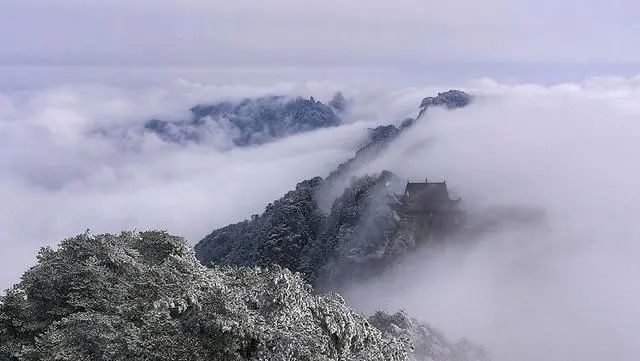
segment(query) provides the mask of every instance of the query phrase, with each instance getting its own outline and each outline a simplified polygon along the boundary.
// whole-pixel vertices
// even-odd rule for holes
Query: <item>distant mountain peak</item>
[[[177,121],[167,121],[156,119],[148,121],[144,127],[145,131],[156,135],[165,142],[180,143],[203,142],[210,138],[226,139],[236,146],[246,146],[265,143],[288,136],[327,127],[341,125],[342,121],[331,107],[320,102],[311,97],[307,99],[300,97],[293,98],[282,96],[266,96],[257,98],[246,98],[236,102],[227,101],[210,104],[199,104],[191,108],[192,118],[187,120]]]
[[[339,112],[343,112],[347,110],[348,105],[348,101],[340,91],[338,91],[329,102],[328,105],[332,107],[335,110]]]
[[[464,107],[470,104],[472,100],[472,96],[464,91],[458,90],[449,90],[449,91],[438,93],[438,95],[434,97],[427,97],[422,100],[420,107],[420,113],[418,117],[420,117],[425,113],[428,108],[436,106],[444,107],[450,110]]]

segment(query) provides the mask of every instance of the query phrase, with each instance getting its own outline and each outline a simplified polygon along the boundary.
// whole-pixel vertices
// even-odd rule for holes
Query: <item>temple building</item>
[[[392,208],[406,221],[414,224],[420,230],[429,230],[446,226],[455,222],[458,211],[458,207],[459,199],[455,200],[451,199],[447,187],[446,182],[437,182],[431,183],[427,180],[423,183],[407,182],[404,193],[400,195],[395,194],[391,203]]]

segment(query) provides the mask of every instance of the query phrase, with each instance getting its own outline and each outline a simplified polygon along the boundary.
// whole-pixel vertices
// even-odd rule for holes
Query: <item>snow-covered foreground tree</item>
[[[471,343],[465,339],[452,343],[445,338],[439,331],[423,323],[416,319],[410,317],[403,311],[392,314],[379,311],[369,318],[370,323],[383,332],[383,336],[388,337],[393,337],[408,340],[412,343],[413,350],[409,355],[409,360],[414,361],[432,361],[436,360],[459,361],[484,361],[489,360],[489,356],[483,347],[480,347]]]
[[[38,264],[24,274],[21,281],[0,298],[0,360],[284,360],[406,360],[407,343],[395,337],[385,337],[365,319],[347,307],[339,296],[319,296],[298,276],[279,267],[255,268],[220,267],[208,269],[198,263],[191,248],[180,238],[156,231],[115,235],[82,235],[62,241],[57,250],[43,249],[38,256]]]
[[[402,360],[431,361],[480,361],[485,359],[482,349],[467,343],[451,344],[437,331],[402,313],[391,315],[380,312],[367,319],[350,310],[339,295],[317,295],[300,276],[278,266],[243,268],[224,266],[206,268],[198,262],[191,247],[181,238],[158,231],[136,233],[128,232],[117,235],[81,235],[62,241],[57,250],[43,248],[38,256],[38,264],[23,274],[21,282],[10,289],[0,299],[0,361],[17,360],[104,361],[127,360],[189,361],[208,360],[316,360],[321,361],[340,360],[387,361]]]

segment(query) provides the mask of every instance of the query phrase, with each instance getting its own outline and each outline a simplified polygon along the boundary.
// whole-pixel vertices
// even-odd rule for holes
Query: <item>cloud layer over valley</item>
[[[185,119],[190,107],[198,103],[274,94],[314,96],[327,101],[336,89],[335,85],[315,83],[298,85],[285,84],[268,87],[225,86],[214,87],[180,81],[162,88],[123,88],[84,86],[69,86],[29,91],[7,92],[0,94],[0,195],[3,205],[0,209],[0,246],[7,251],[2,253],[0,261],[4,266],[0,282],[2,288],[10,286],[33,260],[37,249],[44,245],[53,245],[61,239],[90,229],[93,233],[152,228],[166,229],[196,242],[215,227],[242,220],[262,211],[266,204],[282,195],[302,179],[326,175],[340,162],[350,157],[367,135],[366,128],[383,121],[380,117],[399,117],[394,111],[368,116],[374,109],[365,107],[348,117],[346,125],[298,135],[258,147],[230,148],[223,135],[206,143],[182,146],[163,142],[155,136],[134,131],[134,127],[154,117],[165,119]],[[412,105],[402,117],[415,113]],[[396,101],[416,104],[417,100],[408,102],[401,97]]]
[[[400,264],[394,271],[346,293],[347,301],[365,312],[383,306],[392,311],[400,307],[437,326],[453,337],[466,336],[487,346],[497,360],[635,360],[640,352],[633,339],[640,329],[640,289],[635,282],[640,276],[636,256],[640,251],[640,232],[636,219],[640,211],[640,193],[637,186],[640,167],[635,160],[640,136],[640,78],[592,78],[579,83],[545,86],[532,84],[508,85],[487,79],[467,84],[475,99],[471,106],[453,112],[433,108],[416,125],[400,135],[380,157],[362,172],[376,173],[384,168],[413,181],[446,180],[451,190],[461,197],[471,219],[492,226],[465,236],[464,242],[431,247]],[[435,88],[376,89],[354,88],[323,82],[266,86],[209,86],[180,81],[161,87],[128,88],[77,86],[3,92],[0,97],[0,239],[2,272],[0,287],[9,287],[33,260],[38,247],[90,229],[92,233],[151,228],[166,229],[195,242],[213,229],[250,217],[305,179],[325,175],[351,156],[367,137],[366,128],[396,122],[417,114],[421,98],[435,94]],[[354,101],[345,125],[296,135],[267,144],[244,148],[222,147],[215,143],[179,145],[164,143],[156,137],[126,130],[151,118],[184,119],[190,107],[198,103],[276,94],[311,96],[326,103],[337,89]]]
[[[433,111],[410,132],[404,133],[370,169],[389,169],[416,182],[428,176],[432,181],[445,180],[463,202],[472,220],[488,223],[489,227],[462,237],[466,242],[435,245],[402,264],[392,273],[346,293],[347,300],[368,310],[385,305],[389,309],[403,308],[459,337],[466,336],[489,347],[497,360],[635,360],[640,352],[634,337],[640,329],[640,289],[636,281],[640,276],[637,257],[640,251],[640,229],[637,222],[640,206],[638,147],[640,136],[640,79],[603,78],[588,80],[580,84],[562,84],[550,87],[531,85],[506,86],[487,80],[477,85],[475,104],[455,112]]]

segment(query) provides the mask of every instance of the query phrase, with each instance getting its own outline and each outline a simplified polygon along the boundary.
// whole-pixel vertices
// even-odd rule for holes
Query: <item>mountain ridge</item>
[[[332,101],[333,106],[323,104],[312,97],[306,99],[301,97],[267,96],[255,98],[247,98],[237,101],[229,101],[207,104],[198,104],[190,109],[192,119],[176,121],[169,121],[153,119],[145,123],[143,128],[146,133],[154,134],[164,141],[172,143],[200,143],[211,139],[224,140],[228,137],[228,143],[240,147],[263,144],[281,138],[322,128],[338,126],[343,122],[336,112],[338,107],[346,107],[346,101],[341,95]]]
[[[325,178],[317,177],[298,183],[295,189],[267,206],[261,215],[253,215],[250,219],[215,230],[198,242],[195,247],[197,258],[206,265],[219,263],[246,266],[276,263],[295,272],[301,272],[306,279],[316,285],[330,288],[340,286],[337,282],[341,279],[355,280],[362,277],[374,275],[417,246],[420,241],[410,226],[403,224],[388,203],[389,196],[403,190],[400,178],[393,173],[383,170],[379,174],[354,177],[358,169],[374,159],[403,132],[408,131],[416,120],[404,121],[399,129],[394,125],[379,126],[370,130],[369,142],[359,149],[353,158],[341,164]],[[417,119],[424,117],[424,109],[433,106],[444,106],[452,110],[469,104],[471,96],[463,92],[450,90],[435,97],[426,97],[421,104],[421,112]]]

